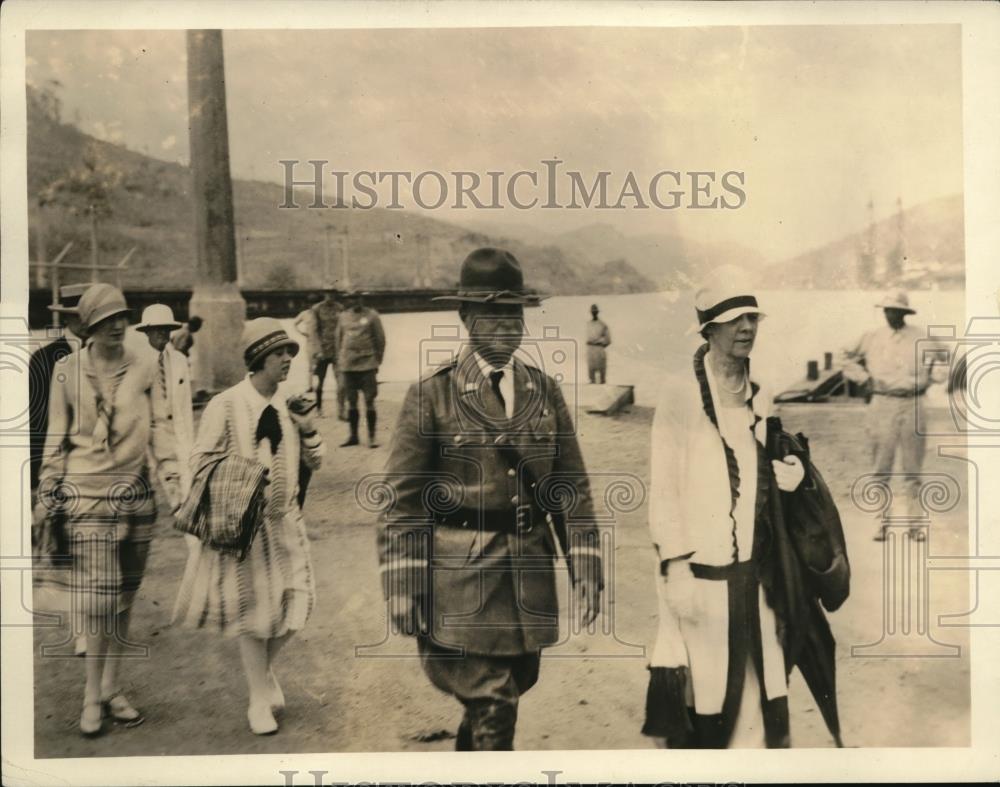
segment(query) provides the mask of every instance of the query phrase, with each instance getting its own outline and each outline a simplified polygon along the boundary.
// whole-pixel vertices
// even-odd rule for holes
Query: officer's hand
[[[795,490],[803,480],[805,474],[805,470],[800,459],[793,455],[789,455],[782,461],[776,460],[772,460],[772,466],[777,484],[780,490],[786,492],[791,492]]]
[[[600,609],[601,586],[597,580],[581,579],[576,583],[575,588],[579,601],[581,627],[585,628],[595,621]]]
[[[389,613],[394,631],[407,636],[414,636],[418,633],[422,633],[421,619],[418,613],[416,599],[408,594],[392,594],[389,598]]]

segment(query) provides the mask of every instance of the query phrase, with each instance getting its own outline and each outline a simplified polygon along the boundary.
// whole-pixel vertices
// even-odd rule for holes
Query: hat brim
[[[171,330],[175,330],[182,327],[181,323],[173,322],[168,323],[142,323],[135,326],[135,331],[144,331],[156,328],[165,328]]]
[[[908,306],[906,306],[896,303],[877,303],[874,307],[884,309],[892,309],[903,312],[907,314],[917,314],[916,310]]]
[[[106,312],[99,311],[91,318],[84,328],[89,332],[100,323],[112,317],[120,315],[130,315],[131,309],[113,306],[107,308]]]
[[[723,324],[731,321],[745,314],[757,314],[762,318],[767,316],[766,312],[762,311],[759,307],[749,306],[742,306],[725,311],[713,319],[702,323],[695,322],[686,333],[688,337],[699,333],[706,327],[711,324]]]

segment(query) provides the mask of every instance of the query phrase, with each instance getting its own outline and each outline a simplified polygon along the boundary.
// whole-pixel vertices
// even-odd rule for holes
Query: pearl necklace
[[[719,386],[725,391],[729,393],[734,395],[739,394],[745,390],[747,378],[745,372],[740,383],[735,389],[727,388],[723,383],[721,379],[718,380]]]

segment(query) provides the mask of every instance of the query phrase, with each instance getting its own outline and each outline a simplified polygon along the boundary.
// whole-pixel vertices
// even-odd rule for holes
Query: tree
[[[85,151],[81,164],[69,172],[65,177],[59,178],[45,186],[38,195],[39,208],[55,205],[63,206],[75,215],[88,216],[91,247],[91,280],[96,282],[99,262],[98,227],[99,221],[112,215],[112,195],[122,180],[123,172],[103,159],[98,148],[92,144]]]

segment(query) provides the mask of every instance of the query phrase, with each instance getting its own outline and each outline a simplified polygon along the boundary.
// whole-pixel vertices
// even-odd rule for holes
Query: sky
[[[544,170],[540,161],[554,157],[591,178],[598,170],[611,170],[612,202],[630,170],[642,188],[660,170],[743,172],[746,201],[736,210],[647,209],[601,210],[434,210],[433,216],[475,227],[528,225],[537,231],[558,232],[595,222],[610,223],[627,234],[680,233],[695,239],[740,244],[775,262],[857,230],[866,225],[870,198],[879,217],[893,213],[898,196],[904,207],[962,191],[961,57],[959,27],[943,25],[676,28],[563,28],[300,31],[225,31],[224,38],[231,161],[233,177],[282,181],[281,159],[325,159],[338,170],[476,171]],[[65,118],[94,135],[164,159],[188,162],[186,43],[183,31],[32,31],[27,36],[27,79],[38,86],[57,79]],[[404,184],[402,203],[418,210]]]

